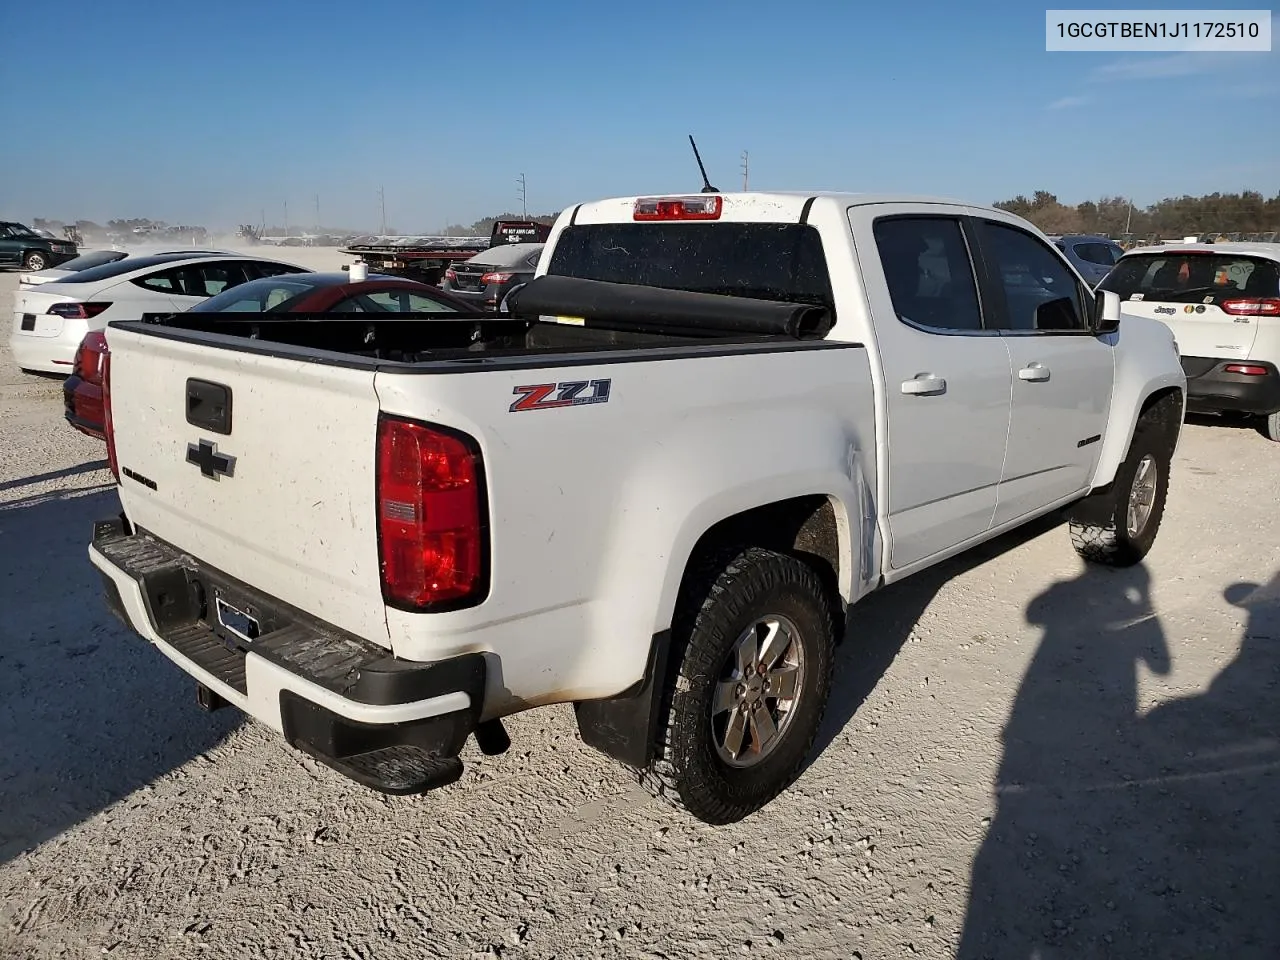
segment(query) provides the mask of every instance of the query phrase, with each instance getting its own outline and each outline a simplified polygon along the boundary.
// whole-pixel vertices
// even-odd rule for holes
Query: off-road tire
[[[1262,418],[1260,426],[1260,432],[1271,441],[1280,442],[1280,412],[1276,412]]]
[[[46,269],[49,265],[46,255],[38,251],[30,251],[24,259],[24,266],[26,270],[34,272]]]
[[[1126,458],[1119,467],[1110,487],[1089,496],[1097,498],[1107,520],[1102,523],[1084,523],[1073,520],[1069,523],[1071,541],[1078,555],[1088,562],[1114,567],[1132,566],[1142,561],[1153,545],[1161,523],[1168,491],[1170,468],[1179,425],[1177,420],[1182,408],[1177,395],[1160,400],[1140,416]],[[1127,530],[1126,513],[1135,478],[1141,463],[1148,456],[1152,457],[1157,471],[1154,496],[1149,517],[1136,537]]]
[[[835,637],[832,604],[820,577],[810,566],[791,556],[755,546],[707,557],[692,570],[672,626],[671,675],[662,704],[663,716],[653,761],[638,773],[641,784],[658,799],[707,823],[717,825],[739,821],[765,806],[798,778],[812,749],[825,709],[831,685]],[[712,698],[720,673],[739,637],[754,621],[770,615],[786,617],[796,626],[805,664],[789,722],[780,731],[778,744],[751,767],[735,769],[718,756],[712,728]]]

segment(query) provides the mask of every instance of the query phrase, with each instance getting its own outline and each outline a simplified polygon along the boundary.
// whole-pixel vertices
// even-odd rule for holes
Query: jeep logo
[[[1175,309],[1171,307],[1161,306],[1155,308],[1154,312],[1157,314],[1163,314],[1172,315],[1176,313]]]

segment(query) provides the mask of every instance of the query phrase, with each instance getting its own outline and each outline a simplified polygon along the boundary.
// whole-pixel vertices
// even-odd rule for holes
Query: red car
[[[381,275],[371,275],[365,280],[353,281],[347,273],[319,273],[307,272],[260,278],[237,285],[200,303],[187,312],[242,313],[404,313],[408,312],[475,313],[475,307],[435,287],[415,281]],[[64,382],[65,417],[74,428],[90,436],[104,439],[101,363],[106,352],[106,340],[103,331],[93,331],[86,335],[77,352],[71,376]]]

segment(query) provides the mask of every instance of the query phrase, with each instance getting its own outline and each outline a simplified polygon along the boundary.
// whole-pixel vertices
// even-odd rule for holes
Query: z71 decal
[[[513,388],[513,393],[521,396],[509,406],[509,412],[517,412],[558,408],[587,404],[609,402],[611,379],[597,379],[588,381],[578,381],[520,386]]]

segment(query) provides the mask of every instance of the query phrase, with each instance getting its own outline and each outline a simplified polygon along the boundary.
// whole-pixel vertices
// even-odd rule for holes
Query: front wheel
[[[44,254],[34,251],[27,254],[24,263],[26,269],[33,272],[44,270],[48,265],[48,261]]]
[[[642,784],[657,797],[711,825],[739,821],[770,802],[798,778],[817,735],[830,689],[835,635],[831,603],[820,578],[811,567],[788,555],[752,546],[715,565],[690,590],[689,599],[672,630],[677,672],[666,702],[665,728],[653,762],[639,774]]]
[[[1120,466],[1111,487],[1090,496],[1099,500],[1093,507],[1102,514],[1091,522],[1072,521],[1069,526],[1072,543],[1078,555],[1087,561],[1113,567],[1131,566],[1141,562],[1153,546],[1162,518],[1167,496],[1173,447],[1170,437],[1176,437],[1176,425],[1169,422],[1178,412],[1174,405],[1162,403],[1155,406],[1139,419],[1126,459]]]

